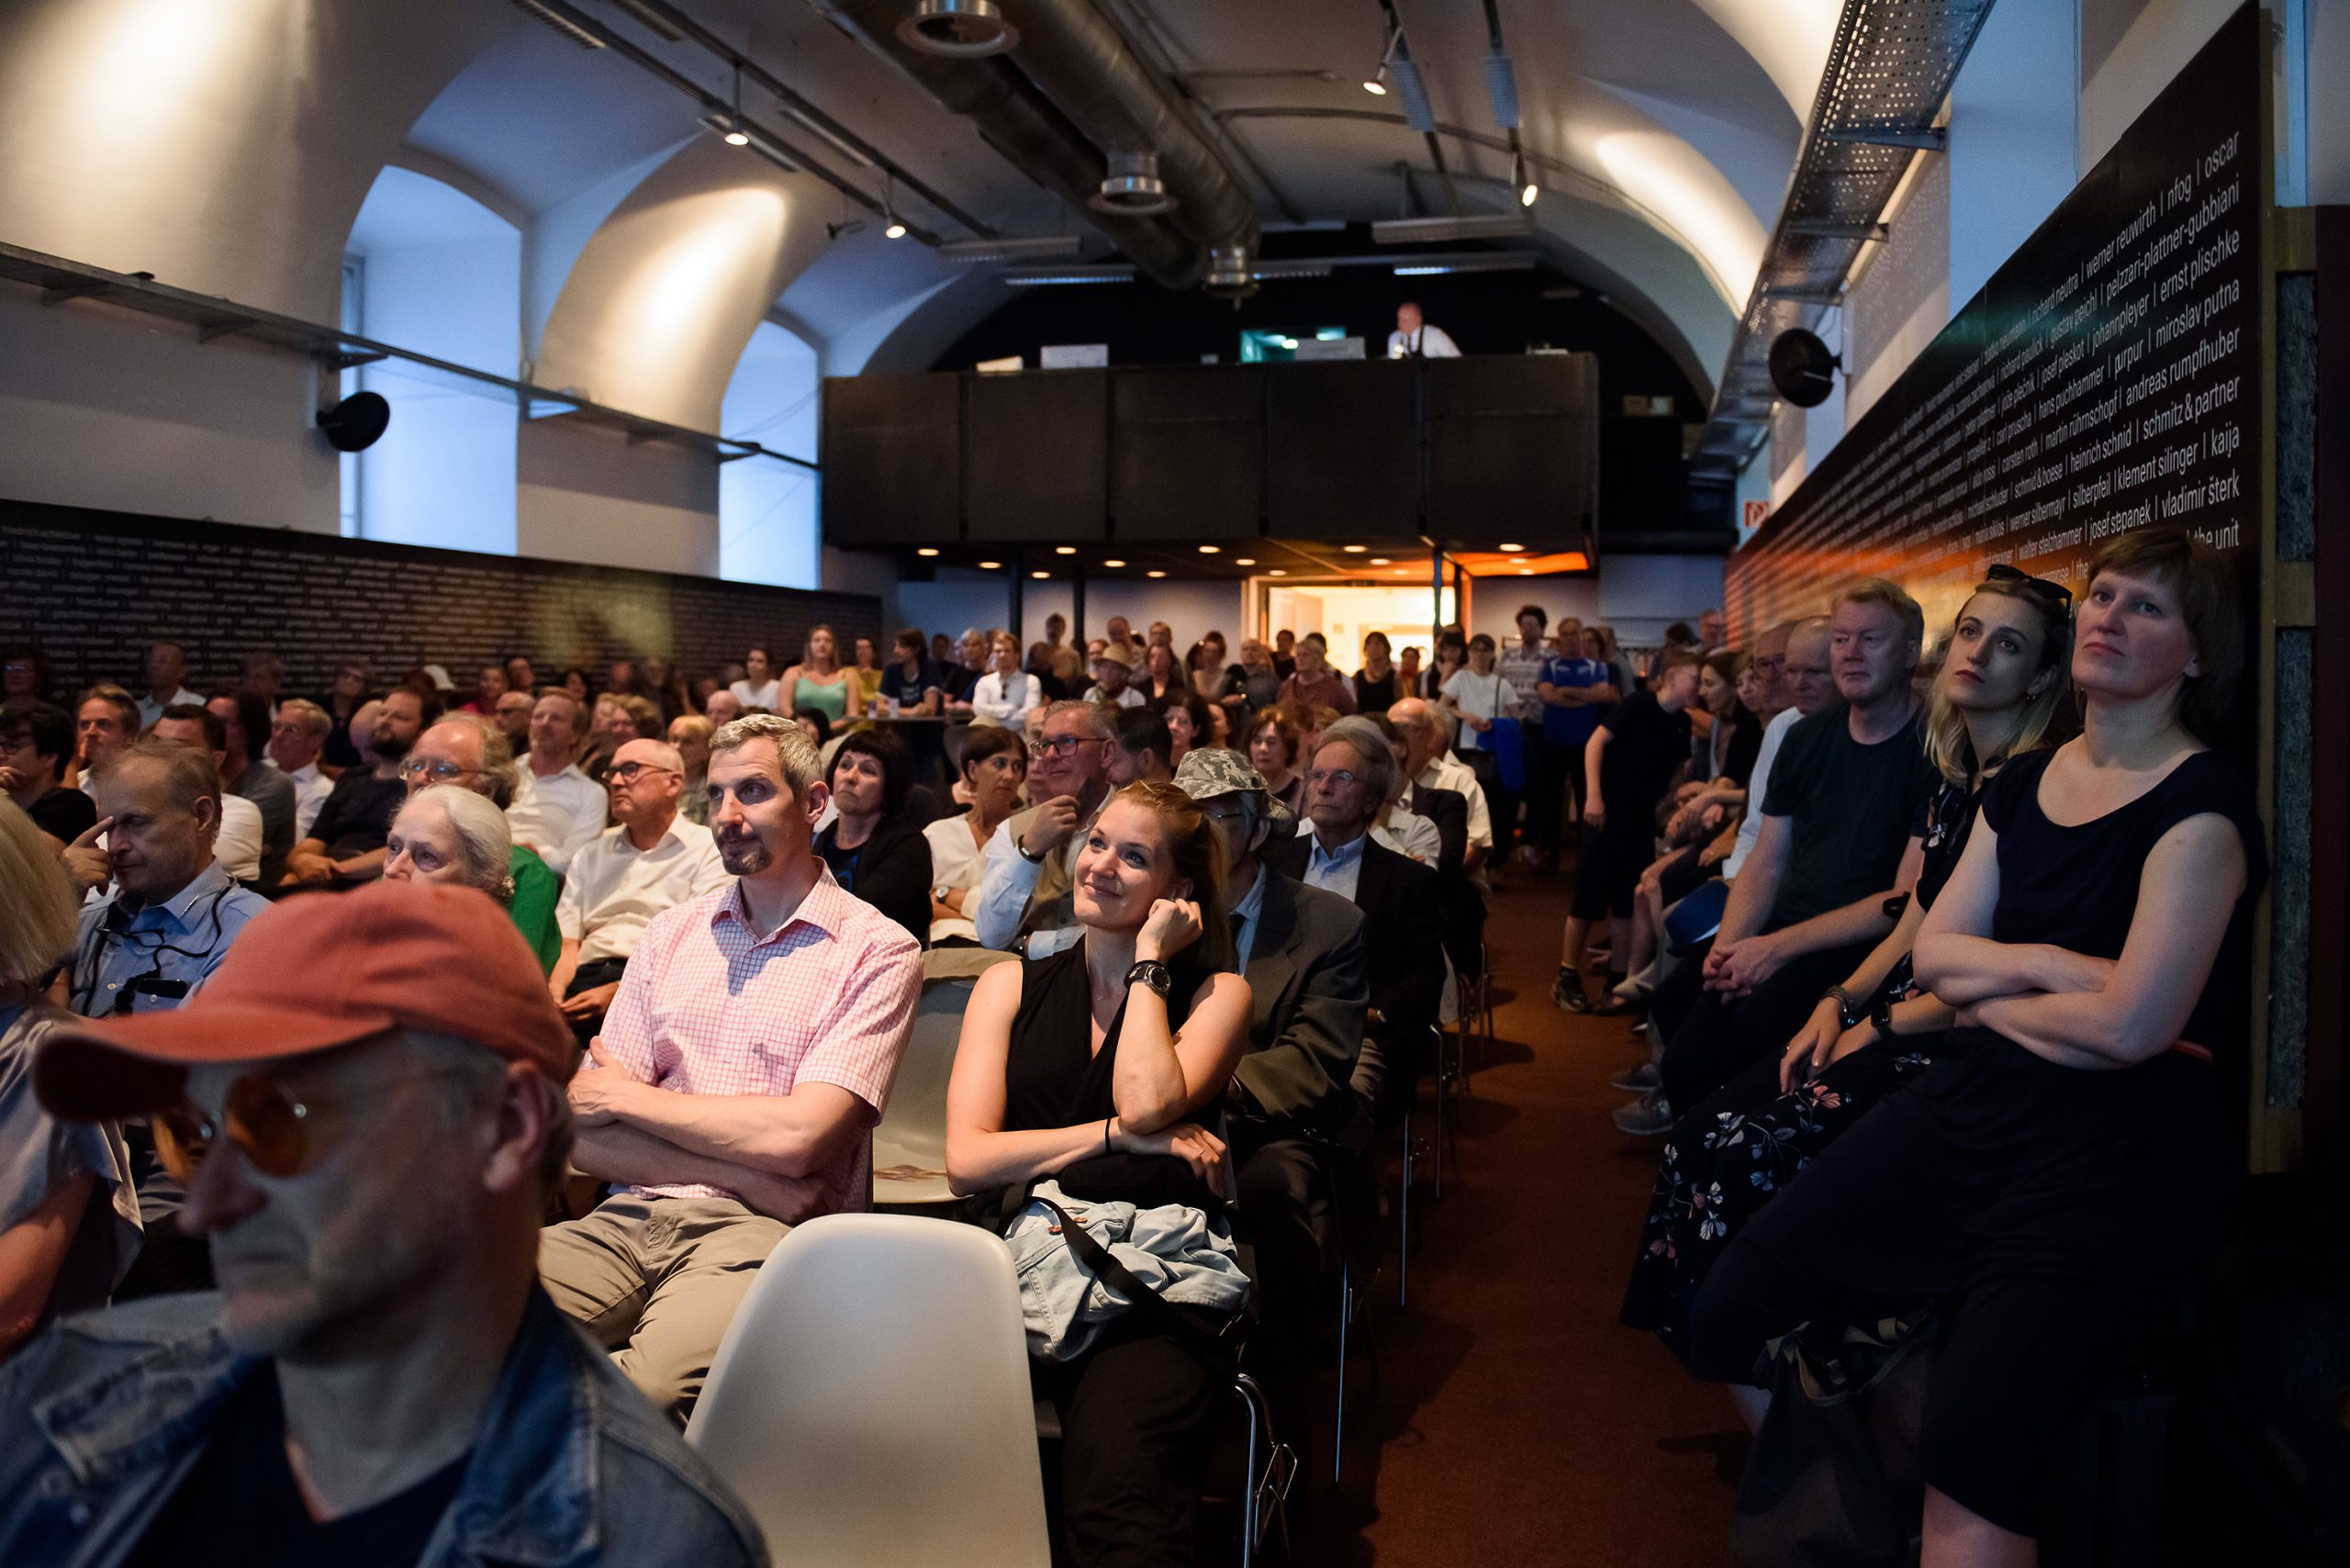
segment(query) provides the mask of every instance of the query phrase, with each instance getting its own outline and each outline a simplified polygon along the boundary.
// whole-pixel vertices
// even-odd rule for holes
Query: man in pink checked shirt
[[[540,1272],[554,1303],[613,1351],[615,1365],[682,1423],[690,1412],[720,1341],[756,1269],[793,1223],[866,1203],[869,1128],[879,1116],[906,1041],[922,983],[921,951],[903,928],[839,887],[811,847],[812,825],[828,802],[816,750],[789,718],[756,714],[729,723],[713,735],[708,778],[711,828],[733,881],[658,915],[646,926],[594,1047],[569,1090],[578,1132],[572,1162],[620,1189],[587,1216],[543,1232]]]

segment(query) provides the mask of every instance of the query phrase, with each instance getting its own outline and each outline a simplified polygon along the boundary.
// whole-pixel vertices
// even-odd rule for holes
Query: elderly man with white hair
[[[596,1033],[644,927],[658,914],[722,885],[728,877],[711,831],[679,814],[685,765],[676,748],[662,741],[640,738],[621,745],[608,773],[608,791],[615,823],[574,857],[556,910],[562,948],[548,983],[583,1044]]]

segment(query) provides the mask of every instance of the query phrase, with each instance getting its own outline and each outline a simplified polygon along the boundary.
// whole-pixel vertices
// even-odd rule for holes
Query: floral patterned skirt
[[[1910,1083],[1930,1063],[1935,1036],[1865,1047],[1832,1064],[1817,1077],[1788,1092],[1779,1092],[1780,1059],[1774,1056],[1758,1063],[1679,1120],[1666,1144],[1621,1315],[1626,1326],[1653,1330],[1678,1355],[1686,1357],[1687,1310],[1710,1270],[1740,1228],[1805,1167],[1874,1104]]]

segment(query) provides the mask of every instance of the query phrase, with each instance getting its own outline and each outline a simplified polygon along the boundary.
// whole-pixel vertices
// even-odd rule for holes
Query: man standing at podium
[[[1442,328],[1426,325],[1420,307],[1416,303],[1407,301],[1397,307],[1397,329],[1389,335],[1386,353],[1390,359],[1414,357],[1460,357],[1460,351]]]

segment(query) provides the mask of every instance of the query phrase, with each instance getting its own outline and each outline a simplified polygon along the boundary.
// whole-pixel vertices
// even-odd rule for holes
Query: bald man
[[[562,951],[549,980],[550,990],[584,1044],[599,1027],[644,926],[657,914],[723,884],[727,876],[711,831],[681,817],[679,809],[686,771],[679,752],[664,741],[640,738],[622,744],[608,770],[607,784],[614,825],[581,848],[573,859],[556,910]]]

